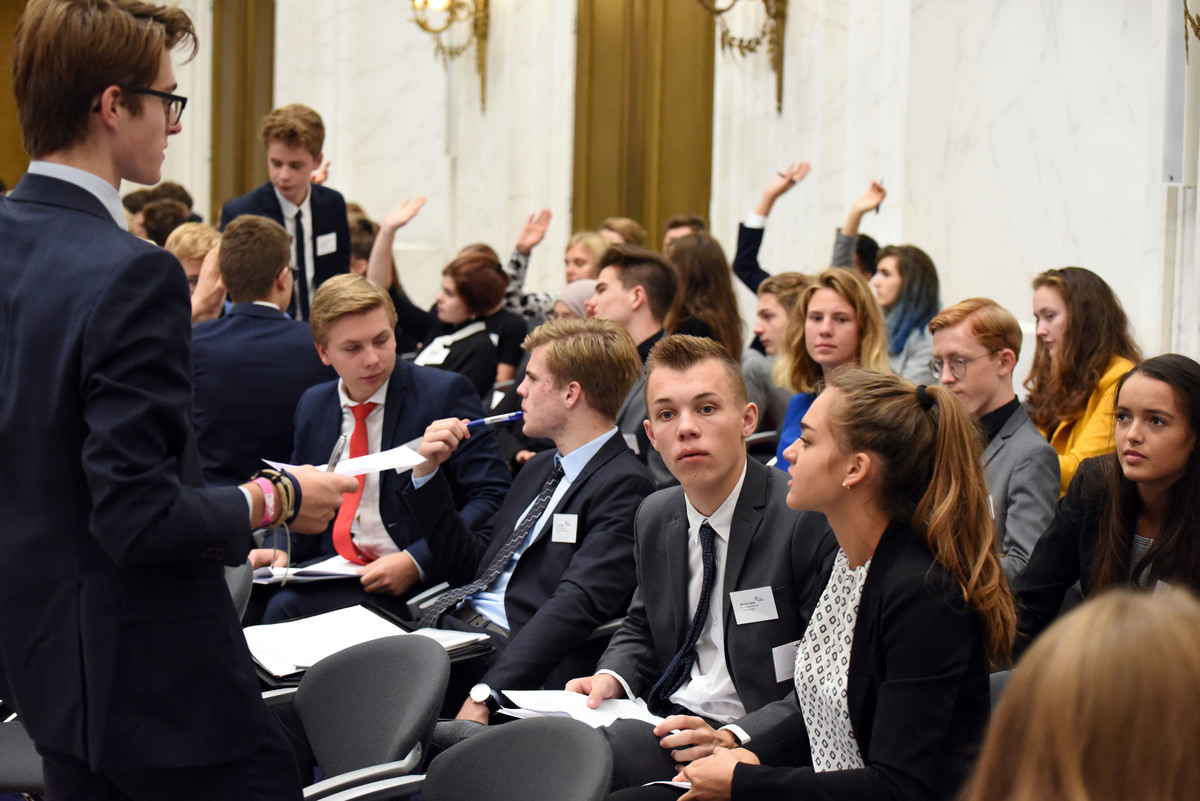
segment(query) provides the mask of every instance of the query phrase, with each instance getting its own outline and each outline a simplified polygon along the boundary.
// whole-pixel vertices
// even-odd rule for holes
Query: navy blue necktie
[[[701,591],[696,610],[684,642],[661,677],[651,690],[647,700],[648,707],[653,714],[664,716],[679,713],[683,708],[670,702],[670,696],[681,687],[690,674],[697,656],[695,647],[703,628],[707,624],[711,593],[716,571],[714,544],[715,530],[705,521],[700,525],[699,536],[702,553],[703,576]]]
[[[297,210],[295,217],[296,243],[296,259],[297,275],[296,279],[297,293],[297,310],[300,316],[296,319],[307,321],[310,316],[309,287],[306,258],[306,242],[302,210]]]

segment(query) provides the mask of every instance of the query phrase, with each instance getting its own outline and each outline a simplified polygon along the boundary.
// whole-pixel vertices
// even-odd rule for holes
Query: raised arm
[[[425,196],[406,200],[390,212],[381,223],[369,257],[366,277],[372,283],[385,289],[390,288],[394,282],[400,287],[392,256],[395,235],[397,231],[415,217],[426,202]]]

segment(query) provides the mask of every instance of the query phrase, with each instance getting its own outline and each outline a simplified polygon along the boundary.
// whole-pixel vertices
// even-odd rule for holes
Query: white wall
[[[211,4],[208,0],[181,0],[178,4],[191,14],[200,46],[196,57],[185,64],[180,53],[176,52],[173,66],[179,87],[177,92],[189,98],[183,115],[181,132],[170,139],[162,171],[162,179],[176,182],[187,188],[193,199],[194,207],[203,215],[209,207],[210,196],[211,152],[212,72],[214,45],[212,34],[213,22]],[[120,188],[123,196],[138,186],[127,182]]]

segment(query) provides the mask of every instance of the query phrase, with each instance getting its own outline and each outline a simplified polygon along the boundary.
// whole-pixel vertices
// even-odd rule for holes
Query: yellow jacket
[[[1113,411],[1117,382],[1124,374],[1134,367],[1134,363],[1120,356],[1114,355],[1083,410],[1070,419],[1058,424],[1049,440],[1059,457],[1061,480],[1060,496],[1064,494],[1080,463],[1084,459],[1110,452],[1115,447],[1114,434]],[[1046,429],[1040,429],[1045,436]]]

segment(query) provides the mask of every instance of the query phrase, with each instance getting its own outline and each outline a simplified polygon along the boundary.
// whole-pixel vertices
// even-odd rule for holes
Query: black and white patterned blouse
[[[870,562],[856,568],[850,568],[846,554],[839,549],[829,581],[822,594],[797,652],[794,680],[809,739],[813,768],[818,772],[864,768],[864,764],[850,719],[847,688],[849,663],[859,605]]]

